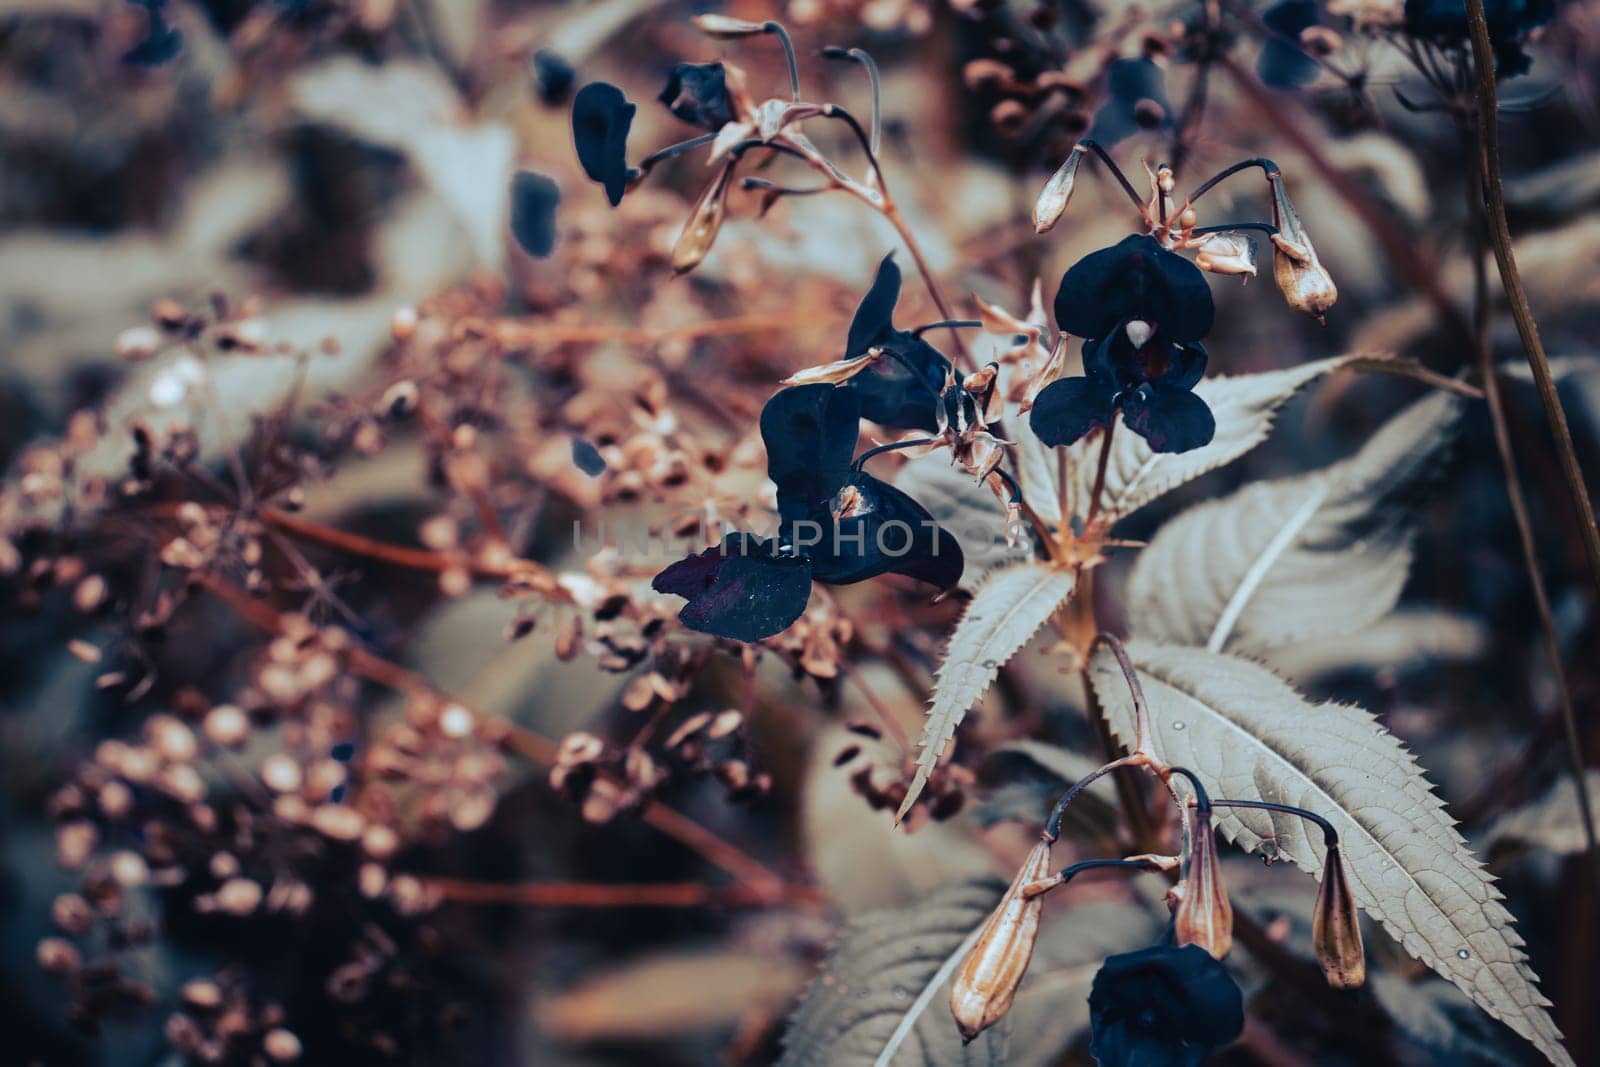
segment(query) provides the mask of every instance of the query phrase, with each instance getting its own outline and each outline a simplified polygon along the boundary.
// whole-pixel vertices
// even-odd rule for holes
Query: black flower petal
[[[1140,319],[1160,327],[1173,342],[1182,343],[1197,340],[1208,332],[1214,319],[1214,305],[1209,286],[1200,270],[1183,257],[1164,249],[1149,235],[1132,235],[1112,247],[1088,254],[1065,273],[1053,307],[1061,330],[1085,338],[1102,338],[1128,318]]]
[[[636,108],[615,85],[595,81],[583,87],[574,100],[572,118],[574,140],[581,165],[590,179],[602,184],[612,206],[620,203],[631,173],[626,160],[627,137]]]
[[[555,212],[560,200],[560,190],[551,178],[529,171],[520,171],[513,176],[511,188],[511,225],[513,234],[520,246],[531,255],[541,258],[547,257],[553,249],[557,233]]]
[[[859,397],[861,416],[886,427],[922,430],[933,434],[938,428],[938,405],[949,376],[950,362],[927,342],[905,331],[893,331],[879,341],[885,353],[842,387]]]
[[[726,73],[722,62],[700,64],[680,63],[671,70],[666,85],[657,97],[676,117],[688,123],[710,131],[718,130],[735,119],[734,105],[726,85]]]
[[[548,49],[539,49],[533,56],[534,75],[537,81],[540,100],[547,105],[554,105],[563,101],[571,92],[576,73],[573,67],[560,55]]]
[[[597,477],[607,470],[607,462],[594,444],[581,437],[574,437],[572,441],[572,457],[579,470],[591,477]]]
[[[849,477],[859,426],[859,402],[854,394],[826,383],[785,388],[769,399],[762,412],[759,428],[768,453],[768,474],[777,486],[780,516],[786,521],[811,518]]]
[[[1098,427],[1109,427],[1114,419],[1117,390],[1112,384],[1084,377],[1069,377],[1053,382],[1039,393],[1029,414],[1029,426],[1042,443],[1052,447],[1071,444]]]
[[[1086,372],[1091,379],[1109,382],[1124,390],[1137,388],[1148,383],[1189,390],[1203,377],[1208,358],[1205,348],[1200,343],[1172,344],[1163,330],[1152,329],[1141,320],[1130,320],[1120,324],[1106,337],[1085,341],[1083,352]],[[1136,328],[1151,331],[1137,347],[1129,331]]]
[[[1262,20],[1272,32],[1265,42],[1257,62],[1257,74],[1265,84],[1281,89],[1293,89],[1314,81],[1319,71],[1319,66],[1299,44],[1301,32],[1318,22],[1316,0],[1283,0],[1262,12]]]
[[[1153,451],[1159,453],[1180,453],[1204,446],[1212,440],[1215,430],[1215,419],[1205,401],[1186,389],[1157,385],[1147,385],[1123,394],[1119,404],[1126,426],[1145,439]]]
[[[824,508],[793,528],[796,548],[812,557],[815,578],[833,584],[850,584],[890,573],[901,574],[947,588],[959,582],[965,563],[958,543],[915,500],[897,488],[867,474],[857,471]]]
[[[137,66],[152,67],[164,65],[176,57],[181,50],[183,41],[182,32],[168,23],[163,8],[164,0],[135,0],[136,5],[146,8],[146,31],[144,37],[121,57],[124,62]]]
[[[1509,77],[1525,73],[1532,63],[1521,46],[1528,33],[1551,20],[1555,11],[1555,0],[1485,0],[1485,13],[1499,77]],[[1450,45],[1462,46],[1469,37],[1464,0],[1407,0],[1405,7],[1405,28],[1410,35]]]
[[[1170,122],[1172,112],[1166,96],[1164,71],[1151,60],[1142,58],[1129,58],[1112,61],[1107,70],[1107,98],[1096,112],[1086,138],[1110,146],[1143,129],[1161,128]]]
[[[1243,1008],[1239,988],[1223,966],[1197,945],[1160,946],[1107,958],[1094,981],[1090,998],[1092,1037],[1090,1051],[1101,1067],[1154,1067],[1168,1065],[1196,1066],[1214,1049],[1235,1039],[1243,1029]]]
[[[892,330],[892,319],[902,284],[901,273],[891,254],[881,261],[872,285],[856,309],[849,330],[844,358],[851,359],[863,354],[878,341],[881,336]]]
[[[677,616],[688,628],[739,641],[758,641],[787,629],[806,610],[812,583],[812,565],[806,558],[780,549],[776,543],[739,532],[726,536],[720,545],[672,564],[655,576],[651,587],[658,592],[685,597],[689,602]]]

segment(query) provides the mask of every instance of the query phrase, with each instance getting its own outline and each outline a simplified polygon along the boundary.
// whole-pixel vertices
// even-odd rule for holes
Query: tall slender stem
[[[1478,132],[1461,121],[1461,138],[1468,167],[1466,187],[1474,286],[1474,329],[1477,339],[1478,364],[1510,508],[1516,526],[1523,564],[1535,602],[1560,710],[1588,856],[1599,885],[1600,881],[1600,851],[1597,846],[1581,740],[1560,644],[1534,538],[1531,519],[1517,469],[1515,451],[1509,431],[1490,338],[1487,272],[1484,260],[1485,211],[1481,191],[1485,160]]]
[[[1101,499],[1106,481],[1116,421],[1114,415],[1112,421],[1107,425],[1097,466],[1096,475],[1091,492],[1087,518],[1092,521],[1099,513],[1101,506]]]
[[[1600,590],[1600,532],[1555,382],[1515,259],[1504,202],[1498,123],[1498,106],[1494,59],[1483,0],[1467,0],[1466,8],[1475,68],[1479,135],[1483,149],[1485,202],[1491,241],[1503,287],[1533,376],[1544,412],[1556,441],[1558,456],[1579,525],[1593,581]]]

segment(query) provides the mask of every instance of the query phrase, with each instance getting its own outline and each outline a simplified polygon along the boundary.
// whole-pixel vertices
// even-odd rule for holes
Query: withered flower
[[[1238,232],[1220,232],[1207,235],[1196,251],[1195,264],[1203,270],[1223,275],[1239,275],[1247,278],[1257,276],[1257,244],[1251,237]]]
[[[676,241],[672,251],[672,267],[678,273],[687,272],[699,264],[710,250],[725,218],[727,197],[736,160],[730,158],[723,163],[713,181],[702,193]]]
[[[1335,988],[1350,989],[1361,987],[1365,979],[1364,949],[1358,914],[1344,869],[1338,844],[1333,844],[1327,850],[1323,875],[1316,903],[1313,924],[1313,942],[1317,960],[1329,984]]]
[[[714,132],[737,119],[735,104],[727,83],[727,69],[720,61],[700,64],[679,63],[670,71],[667,83],[657,98],[677,117],[692,125]]]
[[[1271,239],[1275,247],[1274,267],[1277,284],[1291,307],[1324,322],[1326,313],[1336,303],[1338,292],[1332,278],[1320,262],[1303,224],[1288,196],[1280,172],[1274,171],[1268,175],[1271,186],[1274,221],[1278,231]]]
[[[1174,918],[1174,938],[1179,945],[1196,944],[1220,961],[1231,950],[1233,913],[1224,882],[1209,810],[1196,812],[1193,824],[1191,854]]]
[[[952,980],[950,1009],[966,1041],[970,1041],[1007,1014],[1029,963],[1039,931],[1043,894],[1029,891],[1032,884],[1048,878],[1051,872],[1051,845],[1043,840],[1033,848],[1002,899],[987,920]]]

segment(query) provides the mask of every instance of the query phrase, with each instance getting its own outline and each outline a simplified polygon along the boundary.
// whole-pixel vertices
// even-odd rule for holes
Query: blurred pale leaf
[[[598,1041],[638,1041],[674,1037],[733,1028],[750,1013],[777,1009],[794,997],[806,980],[809,969],[796,960],[748,949],[709,946],[702,948],[649,955],[587,977],[536,1007],[537,1024],[557,1040],[574,1043]]]
[[[934,821],[911,834],[895,828],[889,811],[872,811],[850,783],[850,777],[868,762],[883,766],[886,780],[898,775],[903,757],[891,743],[861,737],[839,726],[824,731],[814,744],[803,791],[801,818],[807,864],[832,903],[847,917],[909,900],[953,879],[980,876],[991,872],[991,858],[958,825]],[[835,767],[834,758],[851,745],[862,749],[855,761]]]
[[[987,578],[968,605],[949,642],[937,676],[918,754],[916,774],[896,816],[897,821],[911,809],[968,709],[980,701],[1002,666],[1020,649],[1073,592],[1077,572],[1029,562],[1002,570]]]
[[[1407,750],[1362,708],[1334,703],[1312,704],[1267,670],[1232,656],[1137,641],[1127,645],[1148,699],[1155,752],[1165,761],[1194,770],[1214,797],[1284,803],[1312,810],[1330,821],[1338,832],[1356,905],[1380,922],[1405,950],[1459,987],[1489,1014],[1504,1021],[1558,1065],[1572,1063],[1547,1007],[1492,877],[1466,848],[1441,802]],[[1324,852],[1319,830],[1297,818],[1261,811],[1222,808],[1216,812],[1217,825],[1226,838],[1249,850],[1289,860],[1315,876],[1321,873]],[[1128,687],[1113,656],[1102,647],[1091,662],[1091,678],[1114,733],[1126,742],[1134,736],[1134,714]]]
[[[1352,633],[1311,639],[1275,647],[1262,653],[1268,666],[1281,675],[1304,681],[1342,671],[1373,673],[1411,663],[1433,660],[1470,661],[1483,654],[1489,643],[1489,629],[1480,621],[1452,612],[1420,608],[1400,608]]]
[[[1496,1067],[1535,1060],[1510,1031],[1479,1012],[1465,994],[1449,983],[1430,976],[1414,981],[1387,971],[1378,971],[1369,975],[1368,983],[1374,998],[1405,1036],[1446,1058],[1451,1063],[1492,1064]]]
[[[997,879],[952,883],[903,907],[872,912],[846,925],[819,975],[812,981],[783,1038],[782,1067],[927,1067],[1004,1064],[1004,1022],[966,1046],[948,1007],[948,983],[972,936],[996,904],[1004,888]]]
[[[1415,517],[1441,467],[1441,455],[1453,438],[1463,402],[1452,394],[1433,393],[1392,418],[1355,456],[1325,469],[1297,477],[1251,483],[1230,496],[1194,507],[1166,524],[1139,555],[1128,584],[1129,612],[1138,635],[1157,641],[1253,653],[1282,644],[1354,631],[1386,614],[1396,602],[1410,570]]]
[[[1581,853],[1586,847],[1575,781],[1570,775],[1564,775],[1538,800],[1502,815],[1488,828],[1483,840],[1483,849],[1488,852],[1499,846],[1529,845],[1563,855]],[[1592,818],[1600,823],[1600,770],[1590,769],[1586,774]]]

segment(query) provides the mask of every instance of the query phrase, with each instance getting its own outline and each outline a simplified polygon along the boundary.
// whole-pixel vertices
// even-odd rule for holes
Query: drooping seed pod
[[[1048,878],[1051,873],[1051,850],[1049,842],[1040,841],[1030,853],[994,912],[989,916],[952,981],[950,1009],[965,1039],[970,1041],[1007,1013],[1030,961],[1039,928],[1043,894],[1024,892],[1031,884]]]
[[[1274,223],[1279,232],[1273,236],[1275,277],[1280,289],[1291,307],[1324,322],[1326,313],[1336,303],[1338,292],[1331,276],[1321,264],[1302,222],[1289,199],[1280,173],[1274,172],[1269,176],[1272,192]]]
[[[1224,883],[1209,810],[1197,812],[1194,820],[1190,861],[1174,919],[1176,944],[1196,944],[1221,961],[1231,949],[1233,913]]]
[[[764,24],[715,13],[696,15],[692,20],[696,27],[708,35],[724,38],[738,38],[767,32]]]
[[[735,160],[730,159],[723,163],[714,179],[701,195],[675,243],[672,252],[673,270],[681,275],[699,265],[708,253],[724,220],[727,197]]]
[[[1353,989],[1361,986],[1365,979],[1364,949],[1358,914],[1343,866],[1340,850],[1336,844],[1328,848],[1323,875],[1316,903],[1313,924],[1313,943],[1317,960],[1330,986],[1341,989]]]
[[[1033,218],[1036,233],[1043,234],[1055,226],[1064,212],[1074,187],[1076,175],[1086,151],[1082,144],[1075,146],[1067,158],[1055,172],[1046,184],[1035,204]]]

